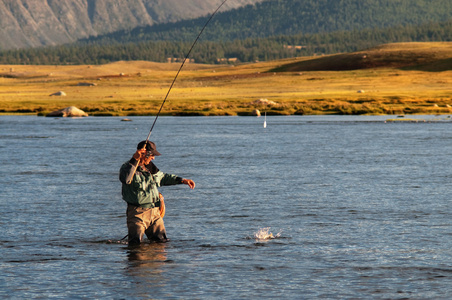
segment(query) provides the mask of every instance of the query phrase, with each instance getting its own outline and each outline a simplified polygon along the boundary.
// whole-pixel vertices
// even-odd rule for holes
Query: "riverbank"
[[[181,116],[186,115],[212,116],[223,115],[251,115],[256,109],[269,115],[362,114],[452,114],[452,75],[450,43],[408,43],[388,45],[362,52],[321,57],[305,57],[233,66],[227,65],[206,65],[188,64],[184,67],[170,93],[161,115]],[[127,116],[156,114],[179,68],[179,64],[156,63],[140,61],[130,61],[97,66],[22,66],[0,65],[0,114],[35,114],[42,115],[69,106],[76,106],[92,116]],[[354,61],[343,62],[348,59],[368,59],[376,56],[378,52],[378,58],[361,68],[348,70]]]

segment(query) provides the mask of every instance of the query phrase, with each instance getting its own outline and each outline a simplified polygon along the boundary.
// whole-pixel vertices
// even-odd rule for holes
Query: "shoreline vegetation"
[[[452,42],[427,42],[388,44],[358,52],[315,57],[304,57],[236,65],[207,65],[186,63],[173,87],[160,115],[179,116],[199,116],[252,115],[256,109],[269,115],[314,115],[318,114],[363,115],[452,114]],[[0,115],[31,114],[46,116],[50,112],[70,106],[76,106],[92,116],[141,116],[156,115],[181,63],[157,63],[145,61],[121,61],[104,65],[39,65],[0,65]]]

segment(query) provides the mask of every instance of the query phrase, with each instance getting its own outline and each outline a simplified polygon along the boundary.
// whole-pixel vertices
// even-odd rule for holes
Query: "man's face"
[[[149,151],[147,151],[145,156],[144,163],[145,165],[150,163],[155,158],[153,154]]]

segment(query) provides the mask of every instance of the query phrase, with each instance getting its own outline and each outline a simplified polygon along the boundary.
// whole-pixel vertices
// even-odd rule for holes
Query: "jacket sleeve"
[[[183,178],[173,174],[164,173],[160,171],[158,171],[154,176],[154,180],[157,182],[158,186],[174,185],[178,184],[182,184],[182,180]]]
[[[133,158],[131,160],[123,164],[120,169],[119,175],[119,179],[122,183],[126,184],[126,180],[131,172],[132,172],[133,167],[139,162]]]

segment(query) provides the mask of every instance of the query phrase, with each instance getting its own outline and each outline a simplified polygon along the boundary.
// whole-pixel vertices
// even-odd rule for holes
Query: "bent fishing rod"
[[[224,4],[227,0],[224,0],[211,15],[210,17],[202,28],[185,57],[178,71],[175,76],[161,105],[157,113],[148,135],[146,139],[146,142],[147,142],[148,141],[152,133],[153,129],[162,110],[165,103],[174,84],[185,63],[204,30],[210,22],[214,16]],[[139,161],[135,167],[134,165],[132,172],[129,173],[129,175],[126,180],[126,183],[129,184],[131,183],[137,168],[139,164]],[[143,147],[144,150],[145,148],[147,143],[146,143],[145,143]]]

